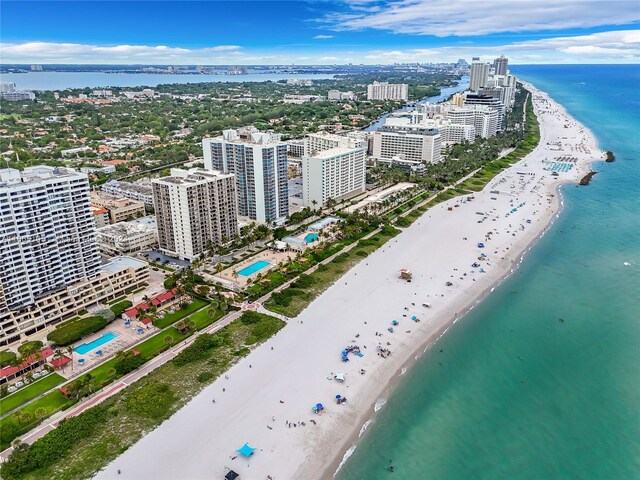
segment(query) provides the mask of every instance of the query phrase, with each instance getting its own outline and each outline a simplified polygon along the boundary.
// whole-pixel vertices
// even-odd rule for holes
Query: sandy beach
[[[107,466],[96,479],[222,479],[228,467],[239,473],[242,479],[299,479],[332,478],[346,451],[355,444],[364,424],[374,416],[400,375],[453,324],[517,267],[527,249],[546,230],[561,206],[557,187],[564,182],[576,183],[588,170],[589,163],[604,157],[590,131],[570,117],[565,109],[530,85],[541,130],[541,142],[531,154],[493,179],[472,201],[462,196],[433,207],[407,229],[349,271],[278,334],[235,365],[176,414]],[[357,344],[362,356],[350,354],[348,363],[341,360],[342,349]],[[246,442],[257,450],[248,459],[235,452]],[[399,270],[407,266],[414,275],[411,283],[399,279]],[[321,414],[314,414],[311,408],[321,402],[325,408]],[[345,404],[336,404],[336,394],[348,398]],[[344,373],[344,384],[333,378],[338,373]],[[390,350],[390,355],[381,355],[380,349]],[[390,333],[393,319],[399,322]]]

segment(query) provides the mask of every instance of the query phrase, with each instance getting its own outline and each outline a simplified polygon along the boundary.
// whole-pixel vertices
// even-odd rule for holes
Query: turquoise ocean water
[[[513,66],[514,73],[545,91],[594,132],[601,148],[615,152],[616,163],[595,163],[593,169],[599,172],[588,187],[565,186],[562,190],[565,205],[560,217],[528,254],[517,271],[449,332],[405,374],[383,409],[376,416],[337,478],[341,480],[410,479],[462,480],[467,479],[581,479],[626,480],[640,477],[640,120],[640,66],[573,66]],[[392,459],[393,474],[385,469]]]

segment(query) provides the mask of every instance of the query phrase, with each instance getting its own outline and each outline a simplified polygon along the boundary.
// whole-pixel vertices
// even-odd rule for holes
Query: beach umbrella
[[[82,362],[83,364],[85,360],[82,358],[81,357],[78,361],[78,363],[82,364]]]
[[[319,402],[316,406],[316,407],[318,410],[322,410],[323,409],[323,405],[320,403]]]
[[[412,317],[412,320],[416,320],[417,318],[414,314]]]
[[[247,457],[250,457],[254,452],[255,448],[250,447],[247,442],[240,448],[235,451]]]
[[[102,355],[103,354],[102,350],[97,350],[95,353],[98,355]]]
[[[342,398],[341,395],[336,395],[336,397],[335,398],[339,400],[340,399]]]

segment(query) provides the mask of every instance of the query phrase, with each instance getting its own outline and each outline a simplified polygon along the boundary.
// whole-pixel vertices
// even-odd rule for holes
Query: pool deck
[[[80,372],[87,371],[111,358],[118,352],[124,350],[130,346],[158,332],[157,328],[150,324],[149,328],[138,321],[132,321],[130,327],[125,327],[123,319],[116,319],[102,330],[75,343],[73,347],[92,342],[110,331],[117,335],[117,337],[90,351],[85,354],[80,354],[74,351],[72,355],[73,363],[73,368],[70,364],[62,369],[56,371],[66,379],[76,375]],[[96,355],[96,350],[102,350],[103,356]],[[144,329],[142,334],[136,333],[139,327]],[[80,358],[84,359],[84,363],[79,365],[78,361]],[[69,355],[63,348],[63,352],[68,356]]]
[[[277,267],[280,262],[285,263],[296,256],[296,252],[281,252],[266,250],[250,257],[243,261],[224,270],[215,276],[226,282],[230,282],[234,283],[240,287],[246,286],[249,279],[253,279],[260,273],[263,275]],[[237,279],[233,274],[234,270],[236,273],[258,261],[268,261],[270,265],[260,269],[248,276],[237,275]]]

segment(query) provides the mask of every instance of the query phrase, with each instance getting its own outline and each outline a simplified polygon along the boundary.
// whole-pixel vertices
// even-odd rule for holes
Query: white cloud
[[[193,49],[166,46],[162,45],[155,46],[137,45],[120,45],[106,46],[70,43],[38,42],[28,42],[19,44],[5,43],[0,43],[0,52],[4,63],[27,63],[31,62],[44,63],[58,63],[72,59],[74,63],[173,63],[177,59],[197,63],[210,59],[220,53],[238,54],[241,47],[233,45],[224,45]]]
[[[312,38],[317,39],[321,39],[319,40],[326,39],[330,39],[335,37],[332,35],[317,35]]]
[[[505,32],[541,31],[631,24],[640,20],[640,11],[637,0],[612,0],[606,1],[588,0],[393,0],[381,3],[377,1],[347,0],[349,10],[345,13],[328,13],[320,20],[324,25],[337,30],[352,30],[375,29],[407,34],[446,36],[471,36]]]
[[[384,64],[418,62],[451,62],[463,57],[468,60],[473,56],[479,56],[484,60],[491,60],[501,54],[507,55],[512,63],[640,63],[640,30],[617,30],[577,36],[556,37],[488,46],[480,46],[457,43],[446,47],[402,49],[398,48],[380,49],[326,48],[319,52],[307,49],[290,50],[245,49],[238,46],[215,46],[197,49],[163,46],[120,45],[106,46],[65,43],[31,42],[19,44],[0,44],[0,53],[4,63],[42,63],[147,64],[203,64],[207,65],[224,64],[344,64],[349,63]]]

